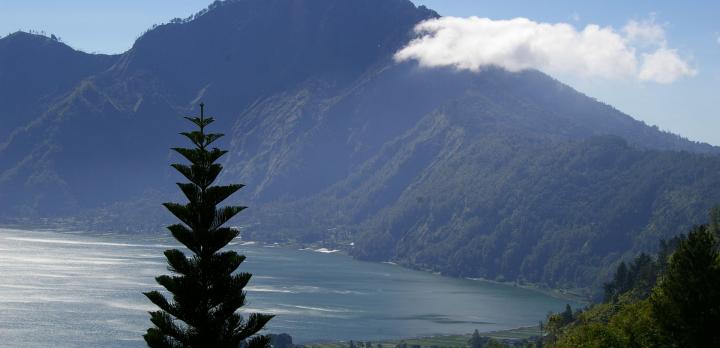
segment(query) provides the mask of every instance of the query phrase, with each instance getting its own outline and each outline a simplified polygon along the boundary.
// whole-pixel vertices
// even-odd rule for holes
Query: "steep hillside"
[[[228,129],[249,105],[308,80],[332,86],[345,86],[374,64],[385,61],[408,40],[414,23],[437,14],[403,0],[341,1],[273,1],[235,1],[218,3],[191,21],[178,21],[160,26],[142,36],[131,50],[120,56],[112,67],[77,83],[69,89],[53,95],[57,101],[45,109],[33,113],[33,123],[17,130],[11,139],[0,147],[0,196],[13,198],[0,200],[0,207],[6,216],[26,215],[57,216],[139,196],[148,189],[157,188],[167,182],[168,146],[177,140],[180,115],[192,111],[199,100],[204,100],[218,117],[220,126]],[[2,110],[2,120],[11,119],[13,115]],[[48,81],[58,79],[48,72]]]
[[[371,187],[361,187],[352,193],[354,203],[366,197],[395,197],[390,204],[372,213],[355,239],[354,255],[371,260],[390,260],[452,275],[505,280],[517,279],[554,285],[599,284],[603,270],[629,251],[653,250],[659,239],[673,236],[703,219],[720,196],[718,173],[720,162],[718,158],[684,153],[660,152],[633,148],[620,138],[609,136],[562,144],[540,142],[530,135],[498,131],[476,133],[477,129],[461,125],[450,115],[444,114],[433,119],[431,129],[421,129],[409,139],[410,146],[405,145],[377,170]],[[410,184],[402,192],[371,189],[396,180],[404,180]],[[413,172],[421,160],[438,169]]]
[[[227,161],[228,173],[258,184],[252,186],[253,198],[263,201],[276,199],[282,196],[298,198],[318,192],[358,170],[385,146],[413,128],[427,115],[441,108],[449,114],[461,113],[470,121],[475,119],[515,131],[526,131],[545,141],[563,141],[582,139],[595,135],[616,135],[639,147],[667,150],[681,150],[705,153],[718,153],[718,149],[709,145],[691,142],[672,134],[661,132],[583,94],[535,70],[514,74],[496,68],[478,74],[439,69],[432,70],[418,69],[415,65],[390,63],[361,77],[357,82],[344,89],[333,88],[313,81],[261,101],[245,112],[233,129],[231,158]]]
[[[73,49],[53,38],[21,32],[17,32],[0,39],[0,104],[3,110],[0,122],[0,144],[5,143],[10,133],[18,127],[27,125],[33,117],[43,113],[59,98],[85,77],[99,73],[112,65],[116,57],[112,56],[87,54]]]
[[[661,134],[536,72],[512,74],[497,69],[471,76],[443,71],[422,71],[410,66],[396,66],[383,72],[383,78],[368,81],[340,96],[322,102],[310,88],[277,97],[255,107],[247,121],[235,128],[232,156],[226,162],[230,175],[257,183],[249,188],[252,198],[265,204],[256,208],[254,221],[262,223],[247,230],[255,239],[313,241],[330,238],[354,244],[352,254],[365,259],[395,262],[452,275],[496,279],[517,279],[554,285],[598,284],[603,273],[621,257],[656,247],[658,239],[671,237],[703,219],[711,206],[720,202],[720,159],[717,155],[649,149],[638,142],[648,136],[661,148],[684,140],[669,134]],[[584,98],[586,106],[572,109],[562,104],[547,104],[541,93],[517,93],[523,81],[544,79],[545,85],[538,90],[563,89],[563,98]],[[597,109],[609,111],[603,117],[620,122],[600,122],[587,116]],[[587,115],[574,116],[587,108]],[[698,148],[714,149],[698,143]]]

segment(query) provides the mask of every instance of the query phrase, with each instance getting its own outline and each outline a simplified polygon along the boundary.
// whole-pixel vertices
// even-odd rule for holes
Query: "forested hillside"
[[[0,111],[0,218],[15,223],[44,219],[73,221],[78,228],[157,231],[168,218],[158,204],[173,196],[170,147],[177,145],[183,117],[202,100],[226,134],[223,182],[242,182],[248,187],[238,199],[252,208],[235,224],[244,226],[243,238],[343,245],[359,258],[395,262],[452,275],[538,282],[554,286],[586,286],[598,283],[621,258],[656,247],[658,239],[670,237],[701,221],[708,208],[720,200],[718,148],[660,131],[587,96],[538,71],[511,73],[497,68],[468,73],[395,62],[392,55],[412,38],[415,24],[439,14],[405,0],[238,0],[217,2],[199,14],[160,25],[143,34],[129,51],[113,57],[79,53],[53,39],[19,33],[0,39],[0,100],[13,106]],[[33,96],[18,99],[14,93]]]
[[[720,211],[715,208],[711,214],[709,223],[695,226],[687,233],[666,241],[661,241],[657,255],[641,254],[631,262],[619,264],[611,280],[604,284],[604,298],[602,302],[574,311],[568,305],[563,313],[550,314],[544,326],[546,334],[535,343],[560,347],[710,347],[720,345],[720,335],[717,330],[720,320],[720,290],[716,287],[720,279],[720,253],[718,241]]]

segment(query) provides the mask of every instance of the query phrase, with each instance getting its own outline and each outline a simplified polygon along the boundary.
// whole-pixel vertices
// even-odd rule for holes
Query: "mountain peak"
[[[43,33],[21,31],[17,31],[4,37],[0,37],[0,51],[3,56],[0,60],[13,56],[46,56],[50,59],[53,55],[58,54],[80,56],[94,56],[98,59],[110,60],[113,55],[87,53],[73,48],[65,43],[59,38],[52,34],[48,36]]]
[[[203,11],[185,20],[175,20],[150,30],[140,37],[116,67],[115,76],[130,76],[149,73],[163,86],[172,86],[178,92],[173,98],[177,100],[192,100],[213,80],[212,88],[242,90],[251,102],[265,92],[296,85],[310,78],[338,83],[347,83],[366,71],[371,66],[391,61],[393,54],[412,37],[414,26],[421,21],[438,15],[434,11],[417,7],[409,0],[235,0],[215,3]]]
[[[223,1],[215,1],[206,8],[191,16],[183,20],[176,19],[175,21],[182,21],[186,22],[197,19],[205,14],[225,9],[229,6],[244,5],[254,5],[271,7],[276,9],[280,7],[292,8],[298,10],[305,8],[309,10],[320,11],[324,8],[347,8],[355,10],[362,8],[390,13],[397,11],[409,11],[418,10],[425,13],[428,18],[433,17],[440,17],[435,11],[431,10],[424,6],[417,6],[409,0],[227,0]]]
[[[0,101],[6,114],[2,118],[2,126],[0,132],[0,144],[18,126],[24,125],[48,107],[52,100],[65,93],[82,79],[106,69],[112,65],[117,56],[87,54],[73,49],[55,37],[19,31],[0,39]]]
[[[40,40],[44,41],[46,40],[59,41],[54,35],[48,36],[44,34],[38,33],[31,31],[30,32],[26,31],[19,30],[9,34],[1,39],[6,40],[4,39],[11,40]]]
[[[149,51],[158,58],[166,57],[155,52],[160,45],[167,54],[204,54],[206,59],[216,58],[221,59],[244,57],[255,59],[254,63],[279,63],[302,64],[305,70],[311,65],[345,62],[343,69],[366,60],[371,61],[383,54],[391,54],[407,42],[416,23],[426,19],[439,16],[435,12],[423,7],[417,7],[408,0],[235,0],[221,2],[217,1],[204,10],[184,20],[176,20],[156,27],[144,34],[132,48],[137,51]]]
[[[71,48],[62,42],[54,35],[48,36],[32,32],[18,31],[1,38],[0,39],[0,49],[8,49],[13,50],[43,47],[61,47],[71,49]]]

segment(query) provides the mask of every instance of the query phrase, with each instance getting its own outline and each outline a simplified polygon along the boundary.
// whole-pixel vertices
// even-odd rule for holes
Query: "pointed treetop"
[[[156,278],[157,283],[171,294],[172,299],[157,290],[144,293],[158,309],[149,313],[154,326],[148,329],[144,337],[150,348],[185,347],[269,348],[269,337],[257,334],[273,316],[253,313],[244,319],[238,312],[245,304],[245,288],[251,277],[250,273],[235,271],[246,258],[233,250],[224,248],[239,235],[239,230],[223,226],[246,207],[240,206],[217,206],[240,189],[242,185],[211,186],[222,170],[222,165],[215,163],[226,151],[215,147],[205,148],[220,137],[221,133],[205,133],[204,127],[213,122],[213,117],[204,117],[204,103],[200,103],[200,115],[185,117],[200,129],[180,133],[191,141],[196,147],[172,148],[191,163],[171,165],[190,182],[179,183],[178,186],[187,199],[187,203],[167,203],[163,204],[180,222],[167,227],[173,237],[192,253],[188,254],[178,249],[172,249],[165,252],[169,270],[174,275],[162,275]]]
[[[200,117],[195,117],[189,116],[183,117],[186,119],[192,122],[197,125],[200,129],[200,133],[204,132],[204,127],[208,125],[214,121],[215,120],[211,117],[205,118],[204,115],[204,108],[205,104],[201,102],[199,105],[200,107]]]

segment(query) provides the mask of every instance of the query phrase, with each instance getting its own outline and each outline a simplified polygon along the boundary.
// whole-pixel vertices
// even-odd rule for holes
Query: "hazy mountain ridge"
[[[73,49],[57,40],[39,35],[18,32],[0,39],[0,102],[3,106],[3,117],[0,124],[0,144],[5,143],[11,131],[32,121],[32,117],[42,113],[83,79],[98,73],[111,66],[115,60],[116,56],[87,54]]]
[[[462,93],[449,87],[454,86],[467,93],[454,98],[442,95],[433,103],[432,96],[421,94],[410,97],[429,104],[404,132],[389,140],[372,156],[358,165],[348,165],[349,177],[314,195],[298,194],[298,203],[287,197],[253,209],[263,225],[252,229],[254,238],[294,239],[307,242],[321,237],[324,229],[355,242],[354,255],[373,260],[392,260],[407,265],[462,276],[525,280],[568,286],[575,282],[586,284],[598,281],[598,273],[625,253],[656,248],[658,239],[673,236],[704,217],[720,195],[715,174],[720,162],[716,156],[672,151],[646,150],[615,136],[603,136],[591,129],[575,129],[577,133],[555,130],[563,115],[554,115],[536,123],[537,108],[526,98],[524,110],[517,108],[517,96],[503,95],[514,88],[497,89],[483,84],[462,83],[461,75],[452,75],[456,80],[440,89],[449,94]],[[397,84],[392,89],[406,92],[414,86],[425,86],[416,80],[429,77],[411,67],[399,66]],[[383,87],[390,85],[385,81],[374,94],[371,85],[361,89],[381,105],[393,106],[382,98],[404,102]],[[492,81],[516,77],[503,71],[488,71],[480,76]],[[269,124],[293,118],[280,107],[271,112],[265,111],[256,114],[281,115],[280,119],[265,120]],[[298,167],[297,161],[287,164],[288,176],[308,169]],[[255,147],[233,152],[236,156],[257,154]],[[267,161],[275,165],[270,172],[277,176],[282,158]],[[231,160],[227,162],[231,169],[234,163],[247,170],[255,165]],[[292,196],[291,180],[284,179],[289,186],[280,191]],[[372,122],[372,113],[361,113],[363,121]],[[342,139],[358,139],[351,129]],[[342,129],[329,128],[328,133],[340,133]],[[332,111],[326,111],[318,118],[328,118]],[[334,117],[353,114],[344,110]],[[306,180],[296,179],[294,184],[303,185]],[[333,157],[327,154],[320,157],[332,161]],[[254,132],[242,132],[252,139]],[[291,159],[303,156],[285,156]]]
[[[58,79],[64,88],[32,82],[32,94],[52,103],[16,102],[28,112],[0,152],[0,217],[84,215],[84,224],[107,227],[107,222],[122,230],[163,218],[159,200],[175,190],[168,164],[176,159],[167,148],[180,144],[181,115],[194,112],[201,99],[218,121],[216,129],[227,134],[224,181],[239,181],[249,185],[238,198],[251,207],[242,222],[256,225],[245,231],[258,238],[296,239],[309,242],[332,237],[355,242],[354,255],[375,260],[391,260],[456,275],[528,280],[556,284],[586,284],[624,253],[653,248],[657,239],[682,232],[686,225],[702,221],[708,206],[720,200],[716,176],[719,158],[698,153],[720,153],[718,148],[660,132],[535,70],[514,74],[494,68],[475,74],[442,69],[425,70],[410,63],[395,64],[391,55],[411,38],[414,24],[438,14],[404,0],[269,0],[240,0],[218,3],[191,21],[163,24],[144,34],[127,53],[117,56],[93,56],[73,51],[70,61],[86,67]],[[611,249],[600,241],[610,235],[621,241]],[[6,48],[9,37],[0,40],[0,63],[4,62]],[[0,78],[8,77],[8,64],[0,64]],[[37,72],[54,82],[55,70]],[[13,117],[8,111],[0,111],[1,122]],[[556,205],[546,208],[540,196]]]

